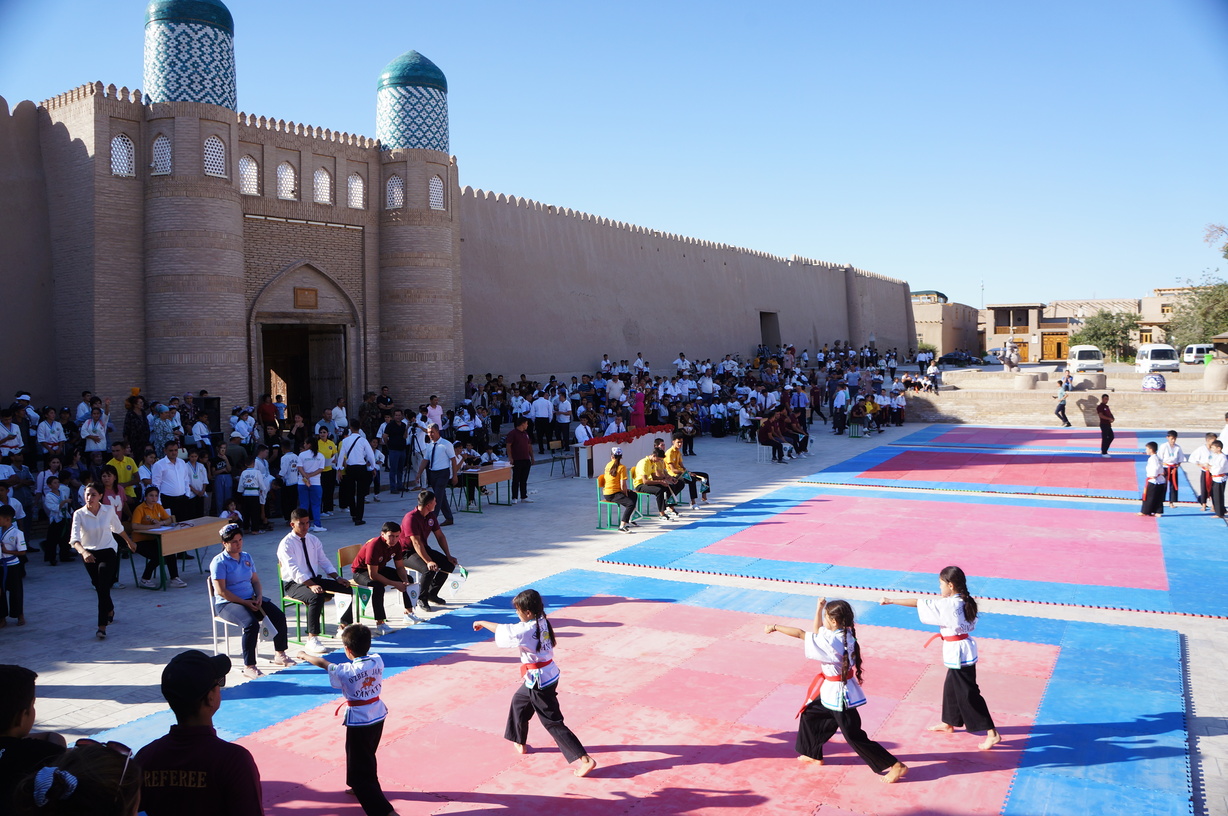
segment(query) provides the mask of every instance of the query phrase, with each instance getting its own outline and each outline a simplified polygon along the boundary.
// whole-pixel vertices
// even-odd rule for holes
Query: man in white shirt
[[[540,454],[545,454],[546,446],[550,439],[551,421],[553,414],[553,406],[544,393],[539,393],[530,406],[530,416],[533,421],[534,431]],[[446,507],[446,500],[441,503]]]
[[[86,390],[81,393],[81,401],[76,408],[74,420],[79,425],[89,418],[90,414],[92,394],[90,391]]]
[[[590,425],[590,419],[588,415],[581,416],[581,417],[575,429],[575,436],[577,445],[583,446],[583,444],[595,435]]]
[[[680,352],[678,358],[673,363],[676,370],[676,374],[680,376],[687,372],[690,367],[690,362],[686,359],[685,354]]]
[[[646,364],[641,353],[637,353],[637,357],[632,363],[632,369],[637,374],[645,372]]]
[[[342,508],[348,508],[355,526],[365,525],[364,517],[366,497],[372,481],[376,464],[374,451],[362,431],[360,420],[354,419],[349,422],[350,433],[339,442],[335,468],[342,471],[340,487],[339,503]]]
[[[152,486],[158,488],[163,506],[178,522],[187,520],[191,513],[189,494],[189,472],[186,462],[178,458],[179,443],[176,439],[165,444],[165,456],[154,464],[151,470]]]
[[[605,429],[604,434],[607,435],[626,432],[626,425],[623,421],[621,415],[615,414]]]
[[[339,430],[349,427],[349,420],[346,405],[346,399],[340,396],[336,401],[335,405],[332,409],[332,419],[337,429]]]
[[[831,406],[833,425],[833,434],[842,436],[847,425],[847,410],[849,402],[849,392],[847,387],[841,387],[835,393],[832,398]]]
[[[572,406],[565,389],[560,385],[554,401],[554,416],[555,426],[554,430],[555,438],[563,442],[563,450],[569,451],[571,434],[570,427],[572,416]]]
[[[298,507],[291,516],[291,531],[278,543],[277,556],[285,595],[303,602],[307,607],[307,625],[309,634],[305,642],[305,651],[321,655],[327,651],[320,639],[322,613],[329,593],[352,595],[351,583],[339,576],[317,537],[308,531],[311,523],[310,512]],[[340,618],[336,636],[340,638],[341,630],[353,621],[353,607],[350,603]]]
[[[423,457],[419,467],[420,476],[424,471],[429,489],[433,491],[437,499],[439,512],[444,516],[445,520],[440,526],[451,525],[454,520],[448,497],[447,485],[456,483],[460,465],[460,461],[451,442],[441,437],[439,424],[431,423],[428,430],[428,438],[424,446]]]

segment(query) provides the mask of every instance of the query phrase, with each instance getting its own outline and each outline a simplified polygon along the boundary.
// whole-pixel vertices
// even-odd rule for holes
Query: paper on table
[[[161,532],[172,531],[178,528],[172,525],[170,526],[164,526],[150,529],[144,532],[156,533]]]

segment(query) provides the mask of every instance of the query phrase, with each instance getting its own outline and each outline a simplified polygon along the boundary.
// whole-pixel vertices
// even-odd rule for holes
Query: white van
[[[1180,362],[1177,350],[1172,346],[1165,344],[1143,344],[1138,349],[1136,357],[1135,372],[1144,374],[1159,371],[1178,372],[1180,368]]]
[[[1068,354],[1067,367],[1070,371],[1077,373],[1083,371],[1093,371],[1104,372],[1104,356],[1098,347],[1090,345],[1077,345],[1071,347]]]
[[[1211,344],[1191,344],[1184,347],[1182,358],[1183,362],[1189,364],[1200,364],[1204,362],[1205,355],[1209,353],[1214,354],[1214,346]]]

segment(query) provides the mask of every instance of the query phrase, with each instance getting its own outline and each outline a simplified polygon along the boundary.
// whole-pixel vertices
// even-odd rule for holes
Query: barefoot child
[[[516,751],[523,754],[526,750],[528,723],[535,711],[543,725],[553,738],[569,764],[579,759],[580,765],[572,773],[583,778],[597,766],[572,731],[566,726],[558,702],[558,681],[561,673],[552,658],[556,640],[552,627],[545,614],[542,598],[536,590],[526,589],[514,598],[513,605],[520,622],[513,624],[497,624],[485,621],[474,621],[473,631],[485,629],[494,633],[496,645],[506,648],[517,647],[520,651],[522,683],[513,697],[505,730],[505,738],[514,743]]]
[[[793,627],[770,624],[764,626],[765,633],[778,632],[804,641],[806,658],[820,661],[821,670],[812,682],[801,710],[798,734],[795,746],[800,761],[823,765],[823,746],[839,728],[851,748],[887,783],[894,783],[906,774],[908,768],[878,743],[870,739],[862,727],[858,707],[866,703],[866,698],[861,689],[862,659],[856,636],[853,609],[846,601],[836,600],[828,604],[824,598],[819,598],[811,634]]]
[[[371,645],[371,632],[365,625],[357,624],[346,627],[341,636],[349,663],[331,663],[318,656],[300,650],[298,657],[328,671],[331,685],[343,691],[347,708],[345,717],[347,781],[367,816],[389,816],[395,812],[381,789],[377,774],[377,752],[388,708],[380,701],[384,664],[380,655],[368,653]]]
[[[1165,467],[1160,457],[1157,453],[1157,443],[1148,441],[1144,447],[1148,457],[1145,467],[1145,477],[1144,490],[1141,509],[1138,514],[1142,516],[1152,516],[1163,513],[1164,494],[1166,485],[1166,474]]]
[[[948,669],[943,692],[942,722],[929,727],[931,731],[952,733],[956,727],[965,727],[968,732],[987,731],[987,736],[977,747],[986,751],[1001,741],[976,680],[977,647],[970,634],[974,628],[977,615],[977,604],[967,590],[965,573],[958,566],[948,566],[941,571],[939,578],[941,598],[883,598],[880,604],[892,604],[917,608],[920,621],[924,624],[939,626],[943,645],[943,660]]]

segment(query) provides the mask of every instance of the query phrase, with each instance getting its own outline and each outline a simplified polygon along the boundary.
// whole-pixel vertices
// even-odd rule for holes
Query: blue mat
[[[1079,430],[1089,434],[1087,441],[1077,446],[1060,445],[1055,442],[1051,445],[1018,445],[998,443],[977,443],[946,440],[939,441],[945,434],[956,428],[993,428],[993,426],[933,424],[915,431],[899,439],[892,440],[889,444],[902,447],[949,447],[964,450],[994,450],[1042,453],[1046,452],[1089,453],[1099,454],[1099,428],[1077,428],[1073,429],[1047,428],[1010,428],[1014,430],[1034,431],[1040,439],[1050,434],[1056,439],[1064,432],[1068,433],[1072,430]],[[1114,455],[1140,453],[1142,443],[1151,440],[1160,443],[1164,441],[1167,429],[1140,429],[1114,428],[1117,434],[1130,433],[1138,435],[1141,440],[1136,451],[1124,447],[1123,440],[1116,441],[1111,451]],[[1202,436],[1197,434],[1197,445],[1202,443]],[[1190,448],[1187,434],[1186,447]]]
[[[775,516],[802,501],[826,495],[889,498],[898,505],[900,514],[907,515],[908,502],[940,502],[951,505],[951,512],[957,514],[962,504],[1026,507],[1032,509],[1072,508],[1100,513],[1136,513],[1137,505],[1007,496],[947,494],[920,491],[791,486],[637,544],[616,551],[598,560],[610,563],[826,585],[904,591],[933,592],[934,575],[882,568],[874,569],[819,563],[805,563],[699,552],[709,546]],[[1112,587],[1003,578],[975,578],[972,588],[977,596],[1010,600],[1221,617],[1228,617],[1228,528],[1222,521],[1189,505],[1167,510],[1158,523],[1169,590]]]

